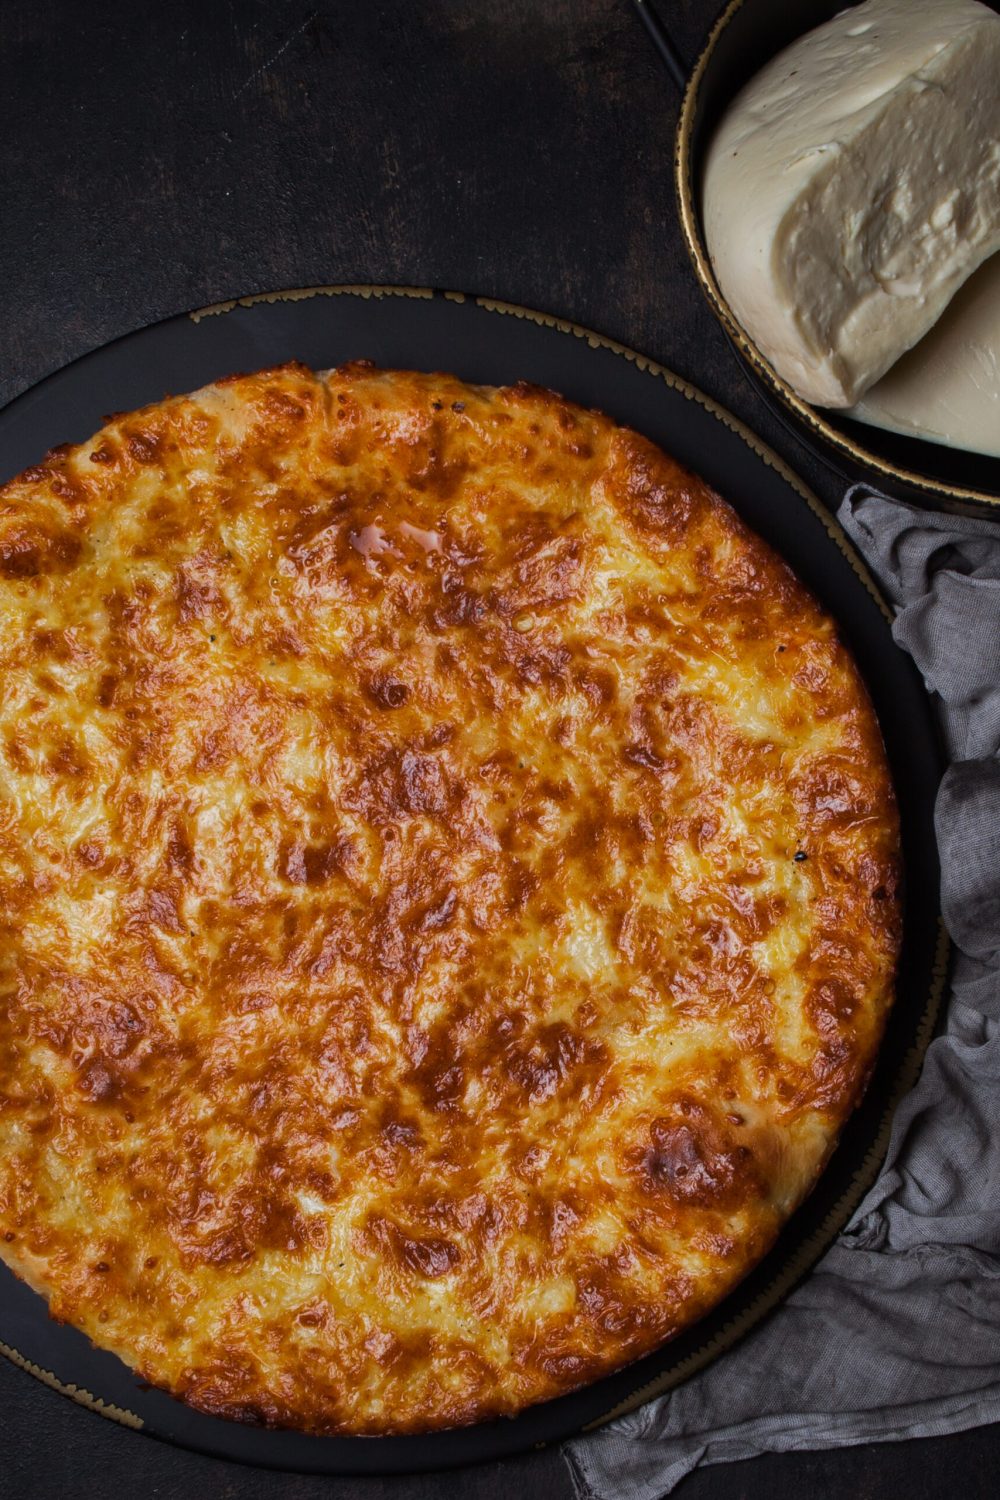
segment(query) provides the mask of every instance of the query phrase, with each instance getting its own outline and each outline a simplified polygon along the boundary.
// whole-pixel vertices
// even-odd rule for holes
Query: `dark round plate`
[[[420,290],[348,287],[275,294],[171,319],[110,344],[49,377],[0,412],[0,478],[16,473],[58,442],[83,440],[101,425],[102,416],[196,388],[218,377],[294,358],[321,369],[361,356],[385,366],[440,369],[483,384],[533,380],[635,427],[708,479],[789,562],[836,617],[866,676],[885,734],[900,800],[907,874],[904,950],[896,1004],[866,1100],[849,1123],[817,1189],[789,1223],[771,1254],[712,1315],[653,1355],[594,1385],[506,1420],[431,1435],[379,1438],[327,1438],[246,1426],[202,1415],[141,1382],[115,1356],[95,1349],[79,1331],[50,1321],[43,1301],[0,1265],[0,1351],[78,1401],[152,1435],[225,1458],[289,1469],[336,1474],[407,1472],[483,1461],[553,1441],[609,1419],[687,1377],[739,1338],[805,1273],[846,1221],[879,1168],[894,1104],[914,1079],[934,1021],[944,964],[937,905],[938,878],[931,809],[940,766],[930,709],[912,663],[893,645],[885,608],[833,520],[784,465],[735,419],[664,369],[587,331],[531,312],[461,295]]]

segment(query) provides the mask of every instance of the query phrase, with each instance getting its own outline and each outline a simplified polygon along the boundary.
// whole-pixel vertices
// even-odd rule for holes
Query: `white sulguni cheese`
[[[1000,253],[986,262],[963,286],[930,332],[845,414],[868,424],[957,448],[1000,457]]]
[[[746,331],[777,370],[805,400],[824,406],[848,407],[932,326],[959,286],[1000,244],[1000,16],[975,0],[868,0],[795,42],[765,67],[737,96],[710,144],[704,179],[704,217],[708,249],[723,293]]]

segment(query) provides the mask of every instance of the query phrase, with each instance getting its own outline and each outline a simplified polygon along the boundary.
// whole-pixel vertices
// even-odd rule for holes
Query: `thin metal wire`
[[[688,76],[687,70],[679,53],[663,22],[648,0],[632,0],[634,8],[679,91],[683,93],[687,86]]]

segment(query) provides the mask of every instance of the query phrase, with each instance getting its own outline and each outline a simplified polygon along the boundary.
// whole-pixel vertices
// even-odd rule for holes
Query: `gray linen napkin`
[[[1000,525],[926,513],[858,487],[847,493],[838,515],[896,608],[893,637],[914,658],[941,712],[950,759],[935,806],[945,920],[958,950],[942,1034],[929,1047],[919,1082],[897,1110],[884,1169],[850,1223],[804,1283],[743,1342],[677,1390],[564,1449],[579,1497],[595,1500],[660,1500],[696,1465],[738,1460],[767,1452],[820,1448],[939,1434],[1000,1420]]]

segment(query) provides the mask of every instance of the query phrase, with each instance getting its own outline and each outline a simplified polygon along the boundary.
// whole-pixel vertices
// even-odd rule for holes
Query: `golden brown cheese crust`
[[[403,1432],[467,1423],[561,1394],[651,1350],[713,1306],[760,1257],[815,1179],[867,1079],[890,1001],[899,934],[896,813],[879,731],[862,684],[830,621],[787,569],[708,488],[635,433],[527,385],[497,390],[355,364],[321,377],[288,365],[112,420],[90,443],[57,451],[0,490],[0,1254],[68,1319],[158,1384],[212,1414],[328,1432]]]

